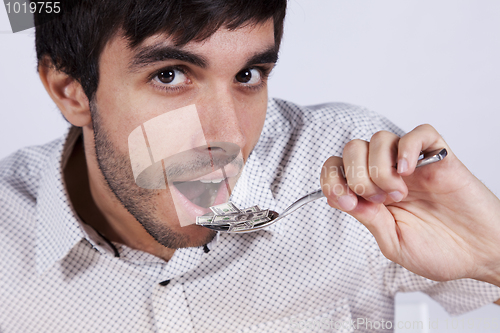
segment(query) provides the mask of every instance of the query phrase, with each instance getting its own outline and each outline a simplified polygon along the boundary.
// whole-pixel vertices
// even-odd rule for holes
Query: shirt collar
[[[71,126],[65,134],[66,140],[61,140],[54,150],[52,150],[42,167],[40,182],[37,198],[36,215],[36,267],[39,274],[43,273],[57,261],[61,259],[80,241],[86,236],[86,232],[82,228],[72,206],[64,184],[63,171],[64,166],[71,153],[73,147],[81,132],[81,129]]]

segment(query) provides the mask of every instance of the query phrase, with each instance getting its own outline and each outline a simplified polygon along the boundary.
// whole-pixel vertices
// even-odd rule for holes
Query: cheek
[[[101,127],[105,128],[109,139],[122,155],[127,152],[127,144],[128,136],[132,130],[136,127],[136,114],[134,111],[134,100],[132,95],[121,89],[117,88],[111,88],[104,85],[100,85],[95,97],[98,116],[98,120]]]

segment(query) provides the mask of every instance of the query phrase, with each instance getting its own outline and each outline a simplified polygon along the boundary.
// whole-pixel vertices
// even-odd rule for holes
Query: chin
[[[202,246],[208,243],[213,240],[217,232],[213,230],[197,225],[191,225],[180,228],[174,231],[186,236],[186,247],[197,247]]]
[[[194,224],[183,227],[179,226],[178,216],[169,216],[172,218],[166,218],[165,216],[158,219],[150,220],[138,220],[139,222],[155,241],[167,248],[172,249],[203,246],[213,240],[216,235],[216,231],[200,226]]]

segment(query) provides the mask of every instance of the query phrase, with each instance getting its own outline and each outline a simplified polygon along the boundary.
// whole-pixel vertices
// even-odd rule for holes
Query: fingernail
[[[351,196],[347,195],[343,195],[338,198],[338,203],[340,207],[343,211],[350,211],[354,209],[356,205],[356,200]]]
[[[400,202],[403,198],[403,194],[401,192],[397,191],[392,191],[394,192],[390,192],[389,195],[393,201],[398,202]]]
[[[398,161],[398,165],[397,172],[400,174],[406,172],[408,169],[408,161],[404,158],[403,158]]]
[[[384,194],[378,194],[369,198],[368,200],[374,203],[383,203],[386,199],[386,195]]]

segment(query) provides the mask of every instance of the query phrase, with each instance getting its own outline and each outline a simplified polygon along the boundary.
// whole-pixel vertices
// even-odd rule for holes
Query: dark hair
[[[131,48],[135,47],[148,37],[158,33],[166,33],[173,37],[176,45],[180,46],[192,41],[201,41],[209,37],[223,26],[231,30],[250,24],[260,23],[273,18],[276,48],[279,48],[283,32],[283,25],[286,9],[286,0],[112,0],[65,0],[60,3],[60,14],[49,18],[40,14],[35,14],[35,24],[36,28],[35,39],[38,62],[42,66],[49,66],[45,61],[47,55],[56,69],[64,72],[80,82],[87,96],[91,101],[97,89],[99,78],[98,62],[100,54],[108,41],[121,29],[128,40]]]

